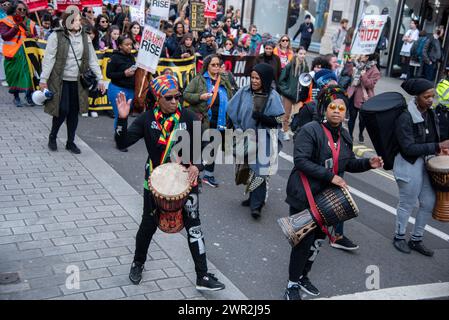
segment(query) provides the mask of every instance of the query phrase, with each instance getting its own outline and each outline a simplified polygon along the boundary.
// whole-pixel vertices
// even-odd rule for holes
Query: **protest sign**
[[[83,7],[97,7],[101,8],[103,4],[102,1],[102,0],[81,0]]]
[[[204,31],[205,25],[204,10],[205,6],[203,2],[197,1],[193,2],[191,2],[191,22],[190,27],[191,31]]]
[[[239,88],[243,87],[250,84],[250,80],[251,72],[253,67],[256,63],[256,56],[242,56],[220,55],[226,67],[226,70],[232,72]]]
[[[28,7],[28,11],[32,13],[38,11],[43,10],[47,8],[48,2],[47,0],[27,0],[25,1]]]
[[[378,43],[382,34],[383,29],[388,18],[388,15],[366,15],[360,21],[356,30],[351,48],[351,54],[362,55],[369,55],[374,53],[376,49]]]
[[[57,0],[57,5],[58,11],[65,11],[67,7],[71,6],[72,5],[77,6],[81,11],[83,6],[82,4],[82,0]]]
[[[157,16],[152,16],[151,14],[147,14],[145,18],[145,24],[151,26],[156,29],[159,29],[160,27],[161,18]]]
[[[205,0],[205,6],[204,13],[204,17],[207,18],[215,19],[216,17],[218,5],[218,0]]]
[[[131,7],[129,8],[130,10],[131,19],[132,21],[136,21],[142,26],[146,25],[145,24],[145,1],[141,1],[141,7],[139,8]]]
[[[168,20],[170,4],[170,0],[148,0],[150,5],[150,13],[151,15],[160,17],[164,20]]]
[[[181,91],[185,89],[187,85],[196,75],[195,61],[195,57],[193,56],[188,58],[182,59],[175,59],[161,58],[157,67],[156,73],[155,77],[164,74],[169,69],[173,74],[177,80]]]
[[[141,68],[150,72],[150,73],[154,73],[156,70],[166,35],[162,32],[157,29],[150,26],[146,25],[143,32],[140,47],[137,58],[137,65]]]
[[[143,1],[143,3],[146,1],[140,0],[122,0],[121,3],[121,5],[130,7],[131,8],[135,8],[139,10],[140,10]]]

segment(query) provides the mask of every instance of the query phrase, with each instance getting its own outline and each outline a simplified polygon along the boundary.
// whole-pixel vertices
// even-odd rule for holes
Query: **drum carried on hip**
[[[174,163],[166,163],[155,168],[151,174],[148,181],[149,190],[152,192],[153,198],[156,204],[157,208],[156,212],[158,221],[158,226],[161,231],[168,233],[175,233],[181,231],[184,227],[182,211],[192,187],[189,181],[187,173],[184,166]]]
[[[318,212],[326,226],[333,226],[339,223],[353,218],[358,216],[359,210],[351,195],[347,189],[334,186],[331,186],[316,196],[315,201],[317,206]],[[309,209],[307,209],[291,216],[278,219],[278,223],[289,242],[292,246],[296,246],[306,235],[317,227],[317,223]]]
[[[426,167],[432,184],[436,192],[436,201],[435,206],[433,212],[433,218],[440,221],[445,222],[449,222],[449,156],[437,156],[429,159],[426,163]]]

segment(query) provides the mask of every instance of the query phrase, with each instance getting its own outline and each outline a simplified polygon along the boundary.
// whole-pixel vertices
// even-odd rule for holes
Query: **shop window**
[[[254,0],[254,12],[253,23],[257,26],[259,34],[268,33],[275,37],[281,37],[285,32],[285,30],[288,12],[288,6],[289,2],[286,0]]]

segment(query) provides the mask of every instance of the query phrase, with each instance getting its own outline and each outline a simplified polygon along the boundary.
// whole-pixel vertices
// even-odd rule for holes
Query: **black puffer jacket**
[[[110,61],[107,66],[106,74],[109,79],[111,79],[111,83],[119,87],[131,89],[134,89],[135,83],[135,76],[127,77],[124,72],[124,71],[132,66],[136,63],[135,58],[131,55],[127,55],[122,53],[118,51],[113,54]]]
[[[409,111],[405,110],[396,120],[395,131],[401,154],[403,158],[412,164],[414,164],[417,158],[423,156],[432,155],[438,152],[439,150],[440,132],[438,120],[433,110],[429,109],[428,112],[431,119],[434,123],[437,134],[437,141],[429,143],[426,143],[426,139],[425,126],[424,122],[413,123],[412,117]]]
[[[449,112],[448,108],[440,104],[435,108],[435,112],[437,116],[439,124],[440,136],[441,141],[443,141],[449,139]]]
[[[286,202],[291,206],[300,211],[309,207],[305,191],[298,172],[302,171],[308,178],[313,196],[318,194],[330,185],[334,175],[331,169],[325,168],[325,161],[332,158],[332,152],[328,144],[328,140],[321,125],[318,121],[313,121],[303,126],[299,133],[300,139],[296,139],[294,145],[294,167],[290,175],[287,185],[287,197]],[[342,177],[345,171],[352,172],[363,172],[371,169],[369,159],[356,159],[352,149],[352,141],[347,130],[341,127],[341,142],[338,171],[338,175]]]

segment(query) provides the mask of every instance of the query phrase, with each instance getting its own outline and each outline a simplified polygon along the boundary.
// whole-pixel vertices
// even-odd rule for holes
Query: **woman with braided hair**
[[[345,118],[346,108],[348,100],[345,90],[338,86],[329,86],[322,89],[318,96],[317,110],[319,118],[303,126],[300,131],[301,139],[296,139],[294,146],[294,167],[289,178],[287,186],[287,197],[286,201],[290,207],[290,216],[309,208],[310,208],[305,189],[300,177],[301,171],[309,181],[311,192],[314,197],[333,184],[337,186],[346,188],[347,184],[343,178],[344,172],[362,172],[383,166],[383,160],[379,157],[374,157],[370,159],[356,159],[352,149],[352,141],[347,130],[343,128],[342,123]],[[284,296],[286,300],[301,300],[300,289],[311,295],[317,296],[320,292],[310,281],[308,276],[321,244],[327,235],[317,228],[304,237],[300,243],[292,248],[289,269],[289,282]],[[335,157],[331,148],[337,150]],[[335,174],[333,168],[337,169]]]

